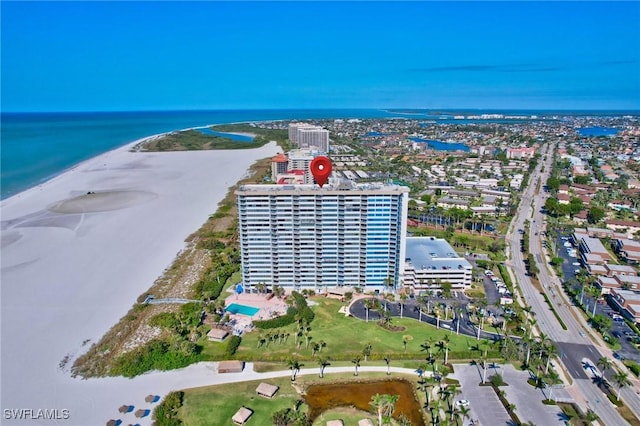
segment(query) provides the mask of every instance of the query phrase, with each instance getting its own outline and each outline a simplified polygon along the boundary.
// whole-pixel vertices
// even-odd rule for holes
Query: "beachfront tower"
[[[305,123],[290,123],[288,129],[289,139],[296,147],[303,149],[313,149],[327,153],[329,152],[329,131],[321,127]]]
[[[288,169],[288,158],[284,153],[279,153],[274,157],[272,158],[271,163],[272,176],[271,177],[273,182],[277,182],[278,176],[280,174],[285,174]]]
[[[365,290],[390,290],[398,286],[405,258],[405,243],[408,196],[408,188],[396,185],[370,184],[357,185],[348,181],[328,183],[322,189],[315,185],[243,185],[237,190],[243,283],[248,290],[258,284],[279,285],[287,289],[311,288],[320,291],[330,288],[346,286],[361,287]]]

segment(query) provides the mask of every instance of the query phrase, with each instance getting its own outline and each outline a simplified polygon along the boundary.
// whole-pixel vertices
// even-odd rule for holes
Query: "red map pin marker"
[[[332,169],[332,165],[330,159],[324,156],[318,156],[314,158],[310,164],[310,168],[311,172],[314,177],[315,181],[322,187],[327,181],[331,173]]]

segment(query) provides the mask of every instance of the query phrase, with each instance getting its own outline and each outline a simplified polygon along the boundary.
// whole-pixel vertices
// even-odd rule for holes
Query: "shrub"
[[[624,404],[616,398],[615,394],[611,394],[613,393],[607,395],[608,399],[615,405],[618,407],[620,407]]]
[[[226,351],[226,355],[229,357],[233,356],[236,352],[241,343],[241,337],[236,335],[232,335],[229,339],[227,343]]]
[[[118,357],[115,361],[110,373],[112,375],[121,375],[127,377],[132,377],[153,370],[170,370],[185,367],[193,363],[198,361],[198,355],[201,348],[197,345],[189,346],[183,346],[190,351],[180,351],[181,347],[173,346],[167,341],[159,339],[154,339],[144,346],[137,348]]]
[[[502,376],[498,374],[491,376],[491,384],[496,387],[506,385]]]
[[[513,291],[513,284],[511,280],[510,276],[504,264],[498,264],[498,268],[503,281],[509,290]]]
[[[637,363],[631,360],[625,360],[624,363],[632,372],[635,376],[640,376],[640,364]]]
[[[294,300],[294,306],[290,307],[285,315],[272,319],[260,321],[254,321],[253,323],[256,328],[263,329],[270,329],[282,327],[291,324],[296,321],[297,316],[307,323],[311,323],[314,319],[315,315],[307,303],[303,295],[294,291],[291,295]]]
[[[152,317],[149,322],[150,326],[161,327],[171,329],[175,329],[180,323],[175,314],[170,312],[162,312]]]
[[[160,404],[154,409],[153,418],[157,426],[172,426],[181,425],[182,421],[177,416],[179,408],[183,405],[184,392],[179,391],[169,393]]]

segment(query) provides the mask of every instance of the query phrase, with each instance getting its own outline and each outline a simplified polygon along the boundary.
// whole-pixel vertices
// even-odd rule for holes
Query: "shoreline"
[[[244,176],[255,161],[274,155],[280,150],[274,142],[255,149],[159,152],[130,152],[131,147],[160,134],[136,140],[79,163],[47,181],[0,201],[2,212],[2,389],[2,408],[65,408],[71,410],[71,420],[63,424],[103,424],[117,413],[117,406],[110,407],[111,402],[148,381],[146,375],[138,379],[108,378],[84,380],[72,378],[67,370],[75,358],[83,354],[129,311],[139,295],[149,289],[185,246],[185,239],[206,222],[230,188]],[[12,422],[5,419],[8,424],[34,424],[23,420]],[[39,421],[35,424],[54,424]]]
[[[44,189],[46,185],[53,182],[66,173],[71,172],[85,164],[94,161],[100,157],[108,155],[110,153],[118,151],[129,147],[133,148],[135,145],[140,144],[152,139],[163,136],[172,132],[165,132],[156,134],[138,139],[132,142],[128,142],[124,144],[79,162],[57,173],[56,173],[34,185],[10,196],[0,199],[0,209],[8,202],[15,198],[20,198],[20,196],[36,189]]]
[[[154,134],[137,139],[118,146],[76,163],[68,167],[38,181],[31,186],[14,194],[10,195],[5,198],[0,198],[0,209],[6,201],[11,199],[36,188],[39,188],[54,180],[60,176],[75,169],[85,163],[93,160],[99,157],[121,149],[127,148],[135,152],[143,152],[135,148],[145,143],[154,139],[174,133],[205,128],[209,128],[214,126],[230,124],[236,124],[255,123],[273,121],[271,120],[266,120],[262,121],[245,121],[229,123],[206,124],[206,125],[184,128]],[[251,136],[255,138],[256,134],[246,133],[224,132],[226,133],[244,136]],[[281,120],[273,120],[276,121],[283,121]]]

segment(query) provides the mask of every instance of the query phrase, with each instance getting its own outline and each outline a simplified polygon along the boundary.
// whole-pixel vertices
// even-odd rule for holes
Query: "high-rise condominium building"
[[[299,148],[313,148],[328,153],[329,151],[329,131],[318,126],[316,126],[306,123],[289,123],[289,140]]]
[[[404,262],[408,188],[395,185],[372,184],[358,185],[345,181],[320,187],[313,185],[245,185],[237,190],[243,279],[246,288],[251,289],[257,284],[278,285],[289,289],[312,288],[317,290],[340,286],[362,286],[369,290],[398,285]]]

